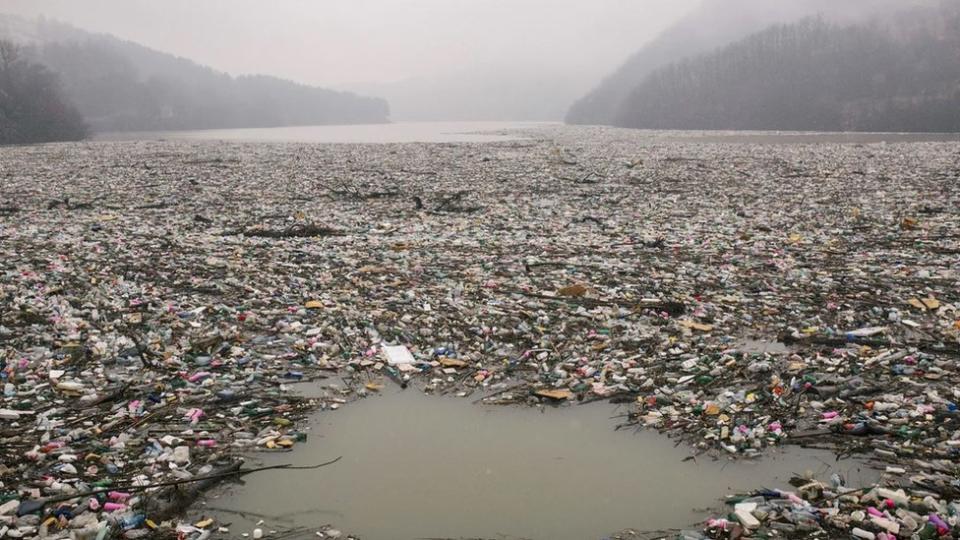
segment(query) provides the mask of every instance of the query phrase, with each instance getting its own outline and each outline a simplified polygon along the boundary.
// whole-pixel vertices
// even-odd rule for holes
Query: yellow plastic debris
[[[468,366],[467,362],[458,359],[448,358],[441,358],[439,361],[442,367],[447,367],[462,368]]]
[[[535,392],[535,395],[555,400],[564,400],[568,399],[572,397],[572,393],[568,390],[564,389],[559,389],[557,390],[539,390]]]
[[[682,320],[678,323],[682,326],[696,330],[705,332],[709,332],[714,329],[714,325],[705,324],[690,320]]]
[[[586,294],[587,289],[584,285],[580,284],[576,284],[570,286],[564,287],[558,290],[557,293],[562,296],[575,297],[580,297]]]
[[[323,303],[320,301],[316,300],[312,300],[305,303],[305,308],[310,309],[320,309],[324,307]]]

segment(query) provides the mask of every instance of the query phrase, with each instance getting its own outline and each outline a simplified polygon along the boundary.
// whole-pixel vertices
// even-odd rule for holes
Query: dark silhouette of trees
[[[94,131],[141,131],[289,126],[298,125],[376,123],[388,122],[389,106],[385,100],[309,86],[268,76],[231,76],[194,62],[107,35],[90,33],[72,26],[43,18],[31,20],[0,14],[0,29],[6,20],[13,36],[26,35],[30,44],[21,48],[22,58],[44,66],[59,76],[64,94]]]
[[[64,98],[58,77],[46,68],[24,58],[19,47],[10,42],[0,40],[0,144],[15,144],[81,140],[87,136],[87,127],[77,109]]]
[[[287,126],[299,125],[376,123],[388,121],[389,108],[385,100],[313,87],[267,76],[231,76],[193,62],[108,36],[92,35],[77,39],[75,28],[66,40],[56,39],[57,25],[50,24],[46,34],[52,38],[28,51],[39,61],[62,75],[66,90],[89,123],[96,131],[137,131]]]
[[[860,22],[902,10],[904,1],[898,0],[703,0],[702,5],[641,48],[590,92],[570,106],[565,122],[572,124],[601,124],[608,125],[616,123],[621,105],[652,71],[683,59],[705,54],[777,24],[796,22],[806,17],[820,14],[828,21]]]
[[[710,54],[675,63],[651,72],[622,104],[614,123],[624,127],[658,129],[869,131],[960,131],[960,4],[946,1],[939,9],[906,12],[889,21],[840,26],[816,18],[770,28]]]

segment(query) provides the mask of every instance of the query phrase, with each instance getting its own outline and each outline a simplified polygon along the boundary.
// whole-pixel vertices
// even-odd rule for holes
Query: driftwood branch
[[[376,199],[395,197],[400,195],[400,190],[395,188],[390,188],[383,190],[379,190],[365,191],[365,188],[370,188],[372,184],[361,182],[352,184],[345,181],[341,181],[336,185],[330,185],[318,180],[318,184],[325,189],[332,195],[362,201]],[[375,170],[364,170],[355,172],[375,173],[388,180],[393,180],[387,172]]]
[[[62,207],[67,210],[74,211],[72,210],[92,209],[96,203],[102,201],[105,197],[98,197],[89,201],[81,202],[72,202],[68,196],[66,196],[61,199],[55,199],[48,202],[47,207],[48,210],[53,210]]]
[[[859,337],[844,338],[821,336],[797,337],[788,332],[783,332],[778,339],[783,343],[789,345],[797,344],[798,345],[811,344],[832,347],[843,347],[850,344],[865,345],[876,348],[884,348],[897,347],[914,348],[927,353],[960,356],[960,344],[952,343],[918,342],[912,342],[896,343],[890,340]]]
[[[579,178],[560,177],[561,179],[577,184],[597,184],[600,180],[594,178],[600,176],[596,171],[592,171]]]
[[[118,485],[105,488],[44,499],[35,501],[44,505],[52,503],[87,497],[114,491],[144,491],[156,488],[179,486],[186,484],[243,476],[252,473],[278,469],[287,470],[313,470],[333,464],[341,460],[342,455],[332,460],[315,465],[307,466],[295,466],[288,464],[261,467],[249,469],[239,469],[239,462],[226,468],[235,470],[181,480],[155,483],[146,485]]]
[[[137,210],[154,209],[164,209],[170,207],[171,203],[167,201],[162,201],[154,203],[150,203],[133,207]]]
[[[590,215],[586,215],[588,216],[584,216],[576,218],[570,224],[581,224],[589,222],[595,223],[597,225],[604,228],[604,224],[601,219]]]
[[[271,229],[256,227],[249,228],[242,231],[242,235],[248,237],[273,238],[300,238],[330,236],[341,236],[345,234],[343,231],[329,227],[313,224],[296,224],[283,229]]]
[[[471,192],[464,190],[456,192],[441,199],[435,207],[433,212],[438,213],[471,213],[481,210],[482,206],[464,206],[463,199]]]
[[[515,294],[527,297],[589,306],[625,307],[637,310],[642,309],[652,309],[665,312],[673,316],[682,315],[686,310],[686,305],[678,301],[642,300],[638,302],[631,302],[611,300],[605,300],[593,298],[542,294],[511,288],[501,288],[496,290],[505,294]]]

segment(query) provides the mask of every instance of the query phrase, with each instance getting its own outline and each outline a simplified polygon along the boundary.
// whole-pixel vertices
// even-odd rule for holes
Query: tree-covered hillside
[[[280,126],[293,125],[369,123],[388,121],[389,109],[385,100],[307,86],[269,76],[246,76],[234,77],[196,63],[109,36],[90,34],[64,24],[44,20],[28,21],[14,17],[0,17],[0,34],[5,29],[25,45],[25,53],[32,59],[60,74],[65,93],[96,131],[126,131]]]
[[[17,46],[10,42],[0,40],[0,144],[17,144],[80,140],[87,136],[87,127],[78,111],[64,99],[59,80],[55,74],[41,65],[27,61]]]
[[[832,24],[818,18],[773,27],[708,55],[678,62],[652,72],[636,87],[620,108],[613,124],[625,127],[656,129],[724,129],[855,131],[960,131],[960,5],[951,1],[938,8],[913,10],[888,20],[852,25]]]

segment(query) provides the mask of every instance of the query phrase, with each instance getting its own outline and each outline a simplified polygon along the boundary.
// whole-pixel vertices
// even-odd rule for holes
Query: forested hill
[[[590,92],[575,102],[568,111],[565,119],[568,124],[584,124],[609,125],[615,122],[620,106],[636,86],[655,69],[690,56],[708,52],[790,17],[802,18],[803,14],[815,13],[804,2],[809,0],[780,0],[773,2],[766,0],[706,0],[700,8],[684,18],[642,47]],[[811,0],[822,4],[824,0]]]
[[[912,6],[935,5],[939,0],[704,0],[701,6],[641,48],[618,69],[602,81],[596,88],[573,104],[565,117],[568,124],[616,124],[624,101],[654,70],[684,59],[710,53],[776,24],[791,24],[811,16],[820,16],[827,22],[845,25],[858,23]]]
[[[389,107],[384,100],[307,86],[269,76],[231,76],[193,62],[110,36],[91,34],[63,24],[42,20],[35,21],[0,15],[0,39],[6,37],[24,46],[24,54],[59,74],[67,98],[74,103],[87,122],[95,131],[131,131],[285,126],[294,125],[372,123],[388,121]]]
[[[672,64],[649,74],[621,106],[613,124],[624,127],[658,129],[723,129],[854,131],[960,131],[960,2],[952,1],[935,8],[918,8],[881,21],[844,26],[815,18],[788,25],[775,26],[708,55]]]
[[[11,42],[0,40],[0,145],[82,140],[88,135],[88,129],[79,112],[64,98],[58,77],[43,66],[23,59],[20,49]]]

